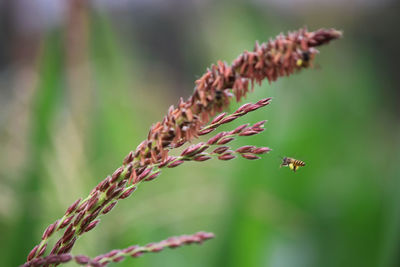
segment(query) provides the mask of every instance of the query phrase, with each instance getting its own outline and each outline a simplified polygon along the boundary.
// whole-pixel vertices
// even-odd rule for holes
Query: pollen
[[[296,63],[297,66],[300,67],[302,66],[303,62],[303,60],[302,59],[298,59]]]

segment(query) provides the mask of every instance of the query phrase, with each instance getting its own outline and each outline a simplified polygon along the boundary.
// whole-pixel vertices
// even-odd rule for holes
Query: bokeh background
[[[151,0],[96,1],[72,0],[1,0],[0,7],[0,255],[2,267],[22,264],[48,224],[61,217],[67,206],[79,197],[84,197],[101,180],[121,164],[123,157],[145,137],[151,124],[161,119],[170,105],[191,94],[194,82],[210,64],[220,59],[230,62],[244,50],[253,48],[255,40],[264,41],[281,33],[307,26],[311,31],[322,27],[334,27],[344,31],[344,38],[320,49],[316,67],[272,84],[265,83],[246,99],[251,102],[267,96],[274,97],[271,105],[229,125],[228,129],[243,123],[267,119],[266,131],[258,136],[236,140],[235,146],[250,144],[272,147],[273,151],[258,161],[237,160],[228,162],[189,163],[166,171],[155,181],[144,185],[128,199],[120,202],[95,230],[80,238],[72,252],[93,256],[133,244],[144,244],[171,236],[204,230],[214,232],[217,237],[201,246],[191,246],[126,260],[118,266],[271,266],[275,267],[400,266],[400,152],[399,34],[400,16],[395,1],[345,1],[287,0],[253,1]],[[308,165],[295,173],[279,168],[280,156],[291,156],[304,160]]]

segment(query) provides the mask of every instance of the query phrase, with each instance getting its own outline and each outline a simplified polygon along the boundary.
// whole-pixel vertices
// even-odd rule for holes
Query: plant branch
[[[97,226],[99,215],[108,213],[119,201],[130,196],[141,182],[155,179],[160,173],[160,169],[166,166],[170,168],[178,166],[186,160],[203,161],[212,155],[217,154],[220,160],[230,160],[238,153],[248,159],[257,159],[259,154],[268,152],[269,148],[240,148],[233,152],[222,146],[233,140],[234,136],[248,136],[257,134],[263,130],[261,126],[265,121],[256,124],[250,127],[246,124],[238,127],[233,131],[220,133],[209,140],[206,144],[202,144],[194,150],[193,146],[188,146],[192,151],[178,157],[170,156],[169,152],[200,136],[205,135],[215,130],[218,126],[230,122],[243,115],[269,104],[270,98],[261,100],[254,104],[246,104],[239,108],[235,113],[228,115],[224,113],[219,115],[209,124],[209,118],[220,112],[229,105],[233,98],[239,101],[252,89],[255,82],[260,84],[265,78],[270,82],[274,81],[279,77],[286,76],[311,66],[318,51],[315,47],[326,44],[330,41],[341,37],[341,32],[333,29],[322,29],[309,33],[305,28],[285,35],[281,34],[274,40],[260,44],[256,44],[253,52],[246,51],[237,57],[230,66],[224,62],[219,61],[217,65],[212,65],[201,78],[197,80],[193,94],[185,101],[181,98],[177,106],[171,106],[163,120],[155,124],[151,127],[147,137],[136,149],[128,154],[123,161],[123,165],[112,174],[99,183],[84,200],[78,199],[68,208],[63,217],[52,224],[46,229],[39,244],[32,249],[27,258],[27,263],[42,257],[45,253],[48,241],[55,232],[65,229],[63,236],[59,239],[51,250],[50,255],[63,255],[69,252],[79,237]],[[212,153],[204,154],[201,150],[215,144],[219,146]]]

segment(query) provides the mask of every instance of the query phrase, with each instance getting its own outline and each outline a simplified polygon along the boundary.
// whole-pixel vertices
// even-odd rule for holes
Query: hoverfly
[[[308,67],[310,64],[311,59],[312,55],[313,54],[309,54],[311,53],[307,51],[303,52],[302,52],[301,56],[302,57],[297,60],[296,65],[300,67]]]
[[[300,167],[305,166],[305,162],[303,162],[303,161],[288,157],[284,157],[282,158],[282,162],[280,166],[280,167],[285,166],[289,166],[289,168],[295,172]]]
[[[223,96],[223,91],[221,90],[216,90],[215,93],[215,98],[217,102],[220,102],[222,100]]]

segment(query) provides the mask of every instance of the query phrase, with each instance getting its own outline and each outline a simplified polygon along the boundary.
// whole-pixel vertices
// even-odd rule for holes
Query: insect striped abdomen
[[[294,165],[299,166],[305,166],[305,162],[304,162],[300,160],[294,160]]]

